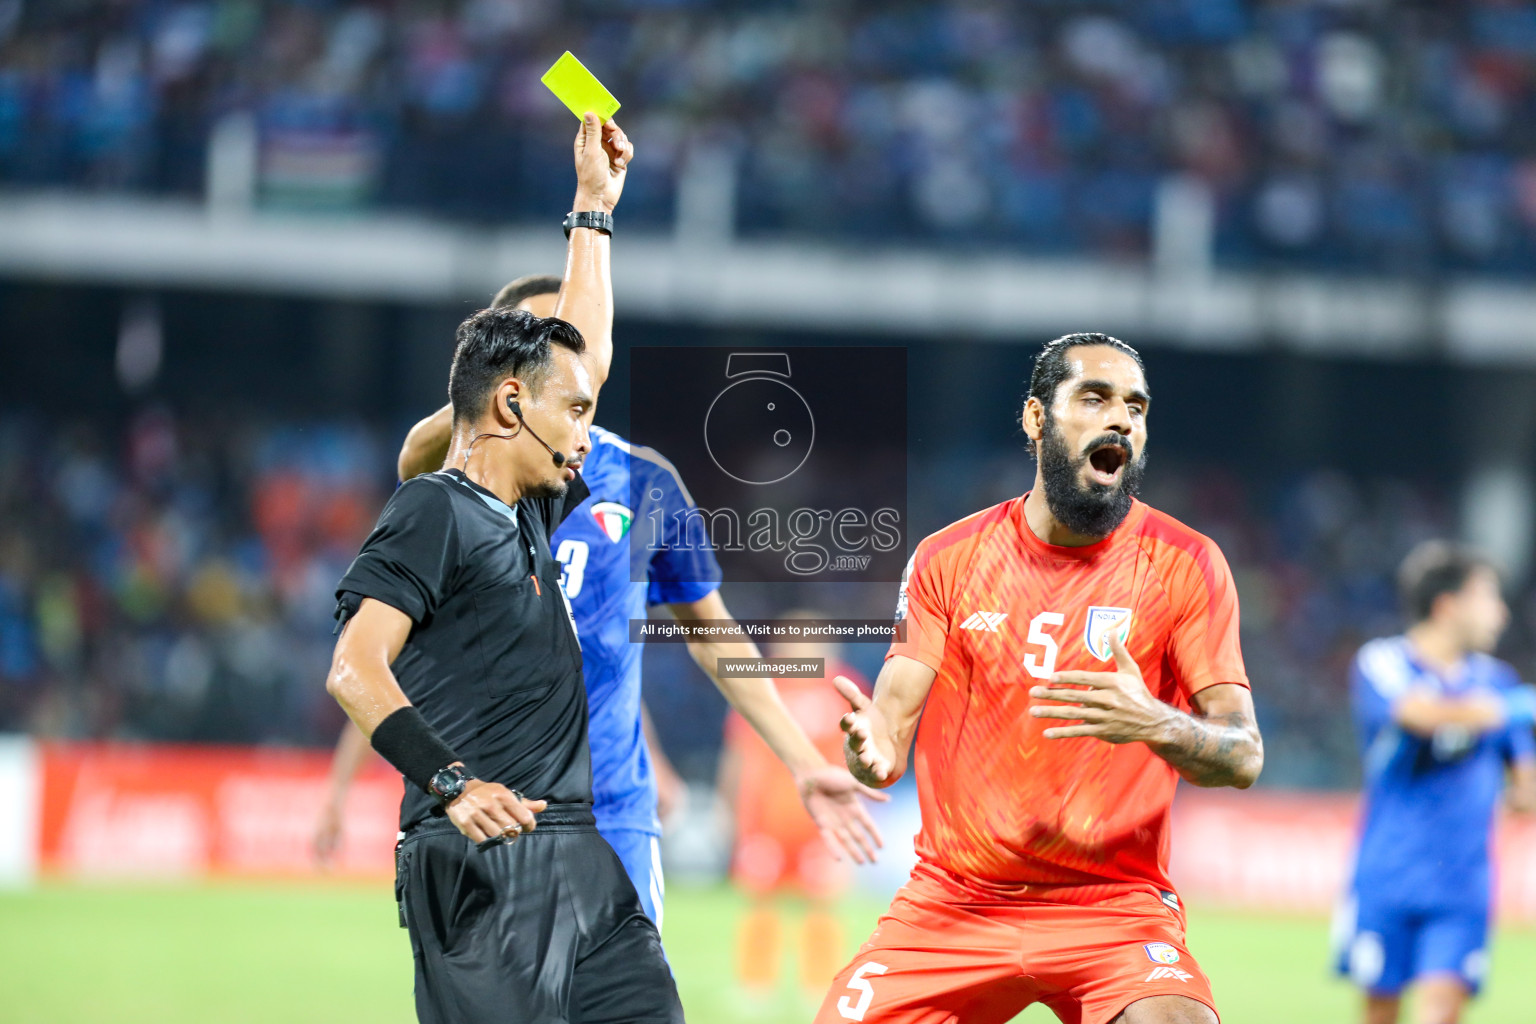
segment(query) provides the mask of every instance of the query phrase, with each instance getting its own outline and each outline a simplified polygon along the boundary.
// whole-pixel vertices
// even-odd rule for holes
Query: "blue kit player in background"
[[[652,510],[627,507],[634,495],[645,495],[662,507],[663,522],[675,523],[674,514],[694,504],[675,469],[651,449],[631,445],[610,431],[594,425],[590,431],[592,446],[581,473],[593,493],[555,533],[554,555],[565,567],[561,584],[576,616],[588,697],[594,804],[601,831],[623,861],[649,916],[661,927],[664,886],[660,861],[657,780],[642,724],[641,681],[642,644],[630,642],[629,620],[646,618],[648,605],[687,606],[719,603],[720,569],[712,551],[705,545],[665,546],[652,553],[629,542],[628,532],[635,519],[646,519]],[[650,555],[642,572],[632,572],[632,560]],[[710,617],[707,609],[692,617]],[[718,614],[728,617],[722,602]]]
[[[620,856],[648,915],[661,927],[664,888],[660,861],[657,774],[645,733],[641,691],[642,644],[629,641],[629,620],[646,618],[648,605],[664,605],[679,622],[732,619],[718,591],[722,574],[712,551],[701,545],[663,545],[654,552],[630,543],[627,534],[633,522],[647,519],[653,508],[629,508],[636,493],[661,504],[662,521],[672,526],[682,521],[673,514],[694,504],[672,464],[651,449],[632,445],[609,430],[591,425],[592,448],[579,468],[591,495],[551,535],[552,552],[566,567],[561,581],[576,624],[588,698],[595,817],[599,831]],[[769,678],[723,678],[716,672],[719,658],[759,658],[757,647],[749,642],[689,640],[687,649],[695,662],[794,773],[803,802],[835,857],[840,850],[857,863],[873,861],[881,837],[859,798],[885,799],[885,795],[862,786],[841,766],[830,765],[789,714]],[[331,857],[340,839],[346,790],[372,748],[350,723],[343,731],[333,763],[330,792],[314,842],[321,861]],[[398,466],[401,480],[441,468],[451,433],[451,410],[446,407],[412,428],[401,450]],[[539,316],[554,315],[561,278],[534,275],[510,283],[493,299],[493,306],[514,306]]]
[[[1509,618],[1495,568],[1467,550],[1433,540],[1413,550],[1400,568],[1399,587],[1411,625],[1404,635],[1375,640],[1360,649],[1351,671],[1352,702],[1364,758],[1364,815],[1353,883],[1338,920],[1339,968],[1365,991],[1365,1024],[1395,1023],[1404,989],[1414,986],[1417,1024],[1454,1024],[1485,976],[1491,905],[1491,835],[1497,804],[1510,776],[1509,803],[1518,810],[1536,810],[1536,745],[1532,733],[1533,690],[1522,685],[1513,667],[1490,656]]]

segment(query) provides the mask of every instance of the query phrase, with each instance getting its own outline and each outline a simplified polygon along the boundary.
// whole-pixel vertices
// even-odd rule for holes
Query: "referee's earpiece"
[[[528,433],[550,453],[555,465],[560,468],[569,460],[564,454],[554,449],[529,428]],[[520,407],[520,403],[509,395],[506,400],[506,405],[510,412],[518,418],[519,423],[518,430],[519,434],[527,426]]]

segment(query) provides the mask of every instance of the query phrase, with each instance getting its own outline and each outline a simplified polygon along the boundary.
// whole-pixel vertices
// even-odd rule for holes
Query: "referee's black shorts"
[[[619,858],[596,830],[589,805],[552,805],[538,816],[536,831],[482,853],[446,819],[430,819],[405,832],[397,854],[397,895],[414,950],[416,1012],[422,1024],[490,1024],[494,1022],[599,1024],[682,1024],[683,1012],[657,930],[645,913]]]

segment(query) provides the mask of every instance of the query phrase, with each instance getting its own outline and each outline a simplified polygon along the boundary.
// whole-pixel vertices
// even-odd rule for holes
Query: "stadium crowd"
[[[539,75],[563,49],[575,51],[623,101],[644,169],[625,196],[627,223],[670,224],[676,189],[694,155],[707,151],[735,168],[738,232],[1008,246],[1043,253],[1133,258],[1149,251],[1157,189],[1172,174],[1202,179],[1216,200],[1216,254],[1223,263],[1430,274],[1471,269],[1523,273],[1536,264],[1536,9],[1515,0],[845,0],[841,2],[661,0],[0,0],[0,184],[201,195],[209,140],[229,124],[256,126],[260,201],[272,206],[402,208],[486,222],[543,217],[565,199],[567,114],[539,86]]]
[[[375,439],[367,430],[338,424],[255,426],[211,439],[159,410],[141,413],[120,436],[14,417],[0,421],[0,685],[0,729],[20,727],[44,736],[245,742],[333,739],[341,720],[321,685],[329,660],[333,589],[389,491]]]
[[[84,424],[11,416],[0,419],[0,720],[0,731],[22,729],[42,736],[315,744],[333,743],[341,717],[322,687],[331,648],[332,590],[393,484],[393,444],[384,432],[356,423],[249,423],[223,431],[150,408],[118,434]],[[1243,604],[1244,645],[1269,754],[1265,784],[1342,786],[1357,781],[1357,760],[1347,709],[1346,669],[1359,642],[1399,628],[1392,574],[1403,553],[1417,540],[1451,532],[1455,518],[1443,491],[1428,481],[1360,480],[1321,470],[1292,479],[1247,480],[1216,464],[1181,464],[1170,455],[1149,475],[1146,499],[1217,539],[1233,566]],[[713,768],[725,706],[678,646],[658,644],[646,658],[647,696],[683,771],[704,778]],[[908,514],[919,533],[1027,488],[1030,464],[1024,453],[1004,445],[984,454],[966,489],[912,487]],[[1536,590],[1513,595],[1514,622],[1502,649],[1529,678],[1536,670]],[[843,586],[837,605],[871,618],[890,614],[893,586]],[[794,597],[727,585],[732,608],[745,617],[778,615]],[[884,650],[874,645],[847,645],[844,658],[873,678]],[[913,462],[913,480],[939,479],[944,467]],[[810,588],[798,604],[827,597]]]

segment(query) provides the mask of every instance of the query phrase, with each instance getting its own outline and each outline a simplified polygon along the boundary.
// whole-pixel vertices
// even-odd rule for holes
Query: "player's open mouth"
[[[1112,444],[1099,447],[1090,453],[1088,460],[1091,478],[1102,485],[1112,485],[1117,482],[1129,458],[1129,453],[1120,445]]]

